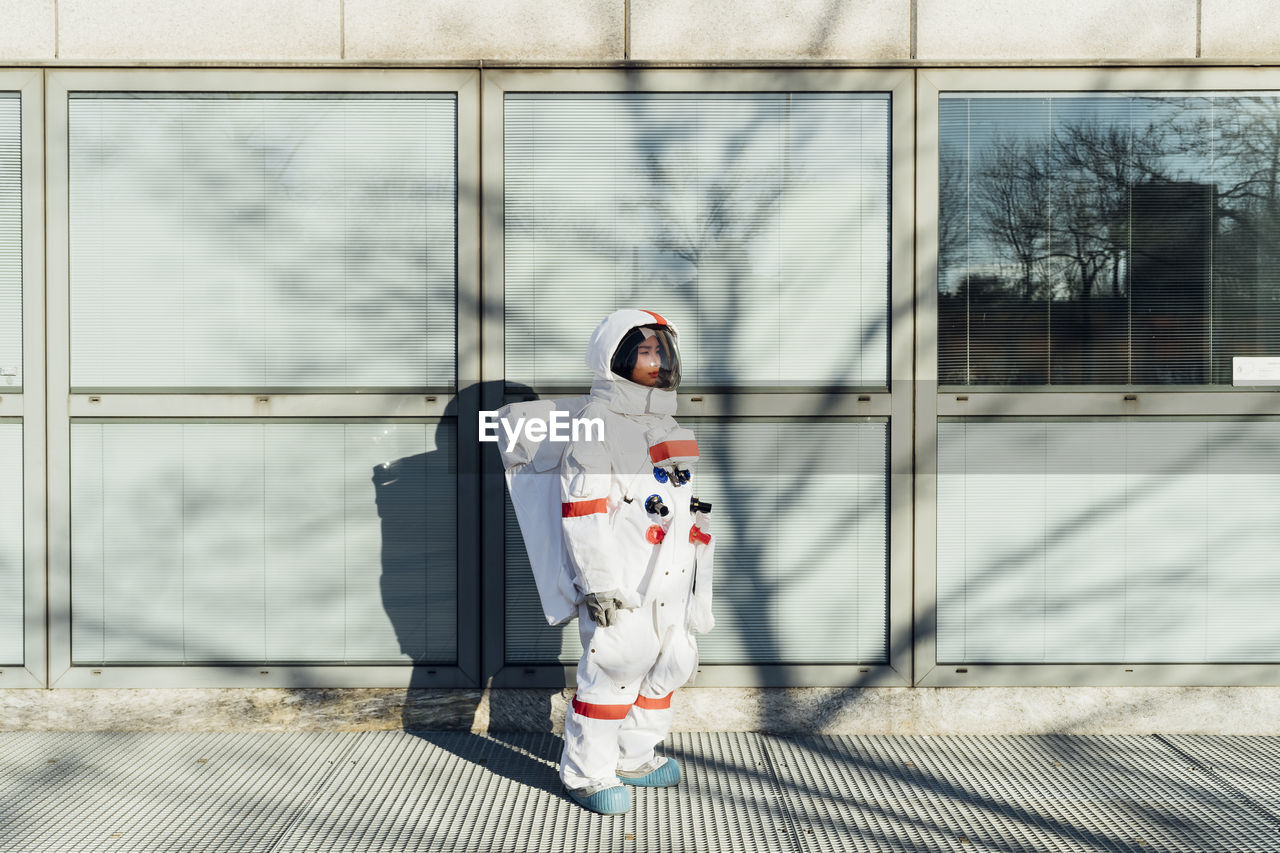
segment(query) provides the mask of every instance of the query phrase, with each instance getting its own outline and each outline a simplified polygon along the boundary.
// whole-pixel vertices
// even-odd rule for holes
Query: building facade
[[[545,625],[493,448],[479,441],[478,415],[515,400],[580,394],[590,378],[580,358],[594,323],[618,306],[654,307],[680,324],[685,363],[679,414],[705,446],[698,495],[716,506],[718,629],[703,640],[698,686],[683,692],[678,727],[878,732],[1191,731],[1274,733],[1280,705],[1280,532],[1272,497],[1280,492],[1280,71],[1280,26],[1256,4],[1187,0],[1014,4],[991,0],[744,3],[326,0],[200,4],[18,0],[0,40],[0,724],[10,727],[541,727],[562,714],[578,653],[576,630]]]

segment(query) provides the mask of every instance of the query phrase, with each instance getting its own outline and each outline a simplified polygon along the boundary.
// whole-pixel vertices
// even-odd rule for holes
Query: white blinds
[[[1275,524],[1275,496],[1280,493],[1280,420],[1158,420],[1154,421],[944,422],[939,424],[938,527],[938,661],[961,663],[1280,662],[1280,575],[1274,567],[1280,550],[1280,527]]]
[[[454,662],[457,654],[455,424],[443,423],[74,423],[72,427],[72,533],[73,659],[78,664],[258,662],[301,663]]]
[[[23,428],[21,423],[0,420],[0,665],[20,665],[24,664],[24,575],[23,450]]]
[[[688,492],[713,503],[713,533],[718,534],[715,580],[716,630],[698,639],[703,663],[713,664],[816,663],[881,663],[887,659],[887,424],[882,421],[857,422],[834,420],[733,422],[689,419],[703,454]],[[508,506],[506,656],[509,663],[572,661],[582,653],[575,627],[549,629],[540,611],[518,527]]]
[[[590,380],[582,355],[591,330],[606,314],[622,306],[654,309],[681,326],[685,386],[884,386],[887,382],[889,259],[889,102],[887,94],[721,94],[507,95],[504,117],[506,380],[535,386],[580,385]]]
[[[73,95],[70,102],[70,238],[72,385],[77,388],[199,389],[449,387],[455,383],[455,286],[456,110],[452,95],[200,95]]]
[[[711,421],[697,424],[700,445],[709,449],[700,466],[699,496],[714,503],[715,530],[724,535],[716,556],[716,630],[699,641],[702,658],[706,663],[884,663],[887,659],[887,593],[888,427],[884,421],[858,422],[816,419],[808,422]]]
[[[20,97],[15,93],[0,92],[0,389],[20,387],[22,383],[22,201],[21,197],[22,181],[20,107]]]

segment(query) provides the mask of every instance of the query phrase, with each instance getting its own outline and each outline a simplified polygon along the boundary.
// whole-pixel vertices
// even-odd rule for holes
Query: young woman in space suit
[[[654,753],[670,728],[672,693],[695,674],[699,657],[693,633],[709,631],[713,623],[710,600],[712,545],[708,530],[710,505],[694,499],[691,467],[698,457],[697,441],[673,419],[680,373],[677,329],[663,317],[650,311],[623,309],[608,316],[591,336],[586,360],[594,375],[590,401],[578,417],[602,419],[605,440],[570,443],[561,460],[562,535],[581,600],[577,613],[584,652],[577,669],[577,693],[567,713],[560,776],[571,798],[589,810],[616,815],[631,808],[629,785],[658,787],[678,784],[681,771],[674,760]]]

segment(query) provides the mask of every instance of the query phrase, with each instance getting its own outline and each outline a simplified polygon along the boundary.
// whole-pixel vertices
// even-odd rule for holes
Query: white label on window
[[[1233,357],[1233,386],[1269,386],[1280,385],[1280,358],[1274,357]]]
[[[18,376],[18,367],[0,367],[0,376]]]

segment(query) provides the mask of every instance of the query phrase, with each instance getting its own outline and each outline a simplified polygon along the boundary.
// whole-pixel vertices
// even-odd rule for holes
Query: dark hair
[[[637,352],[645,337],[640,327],[632,327],[621,340],[612,357],[610,367],[613,373],[629,379],[636,364]]]

